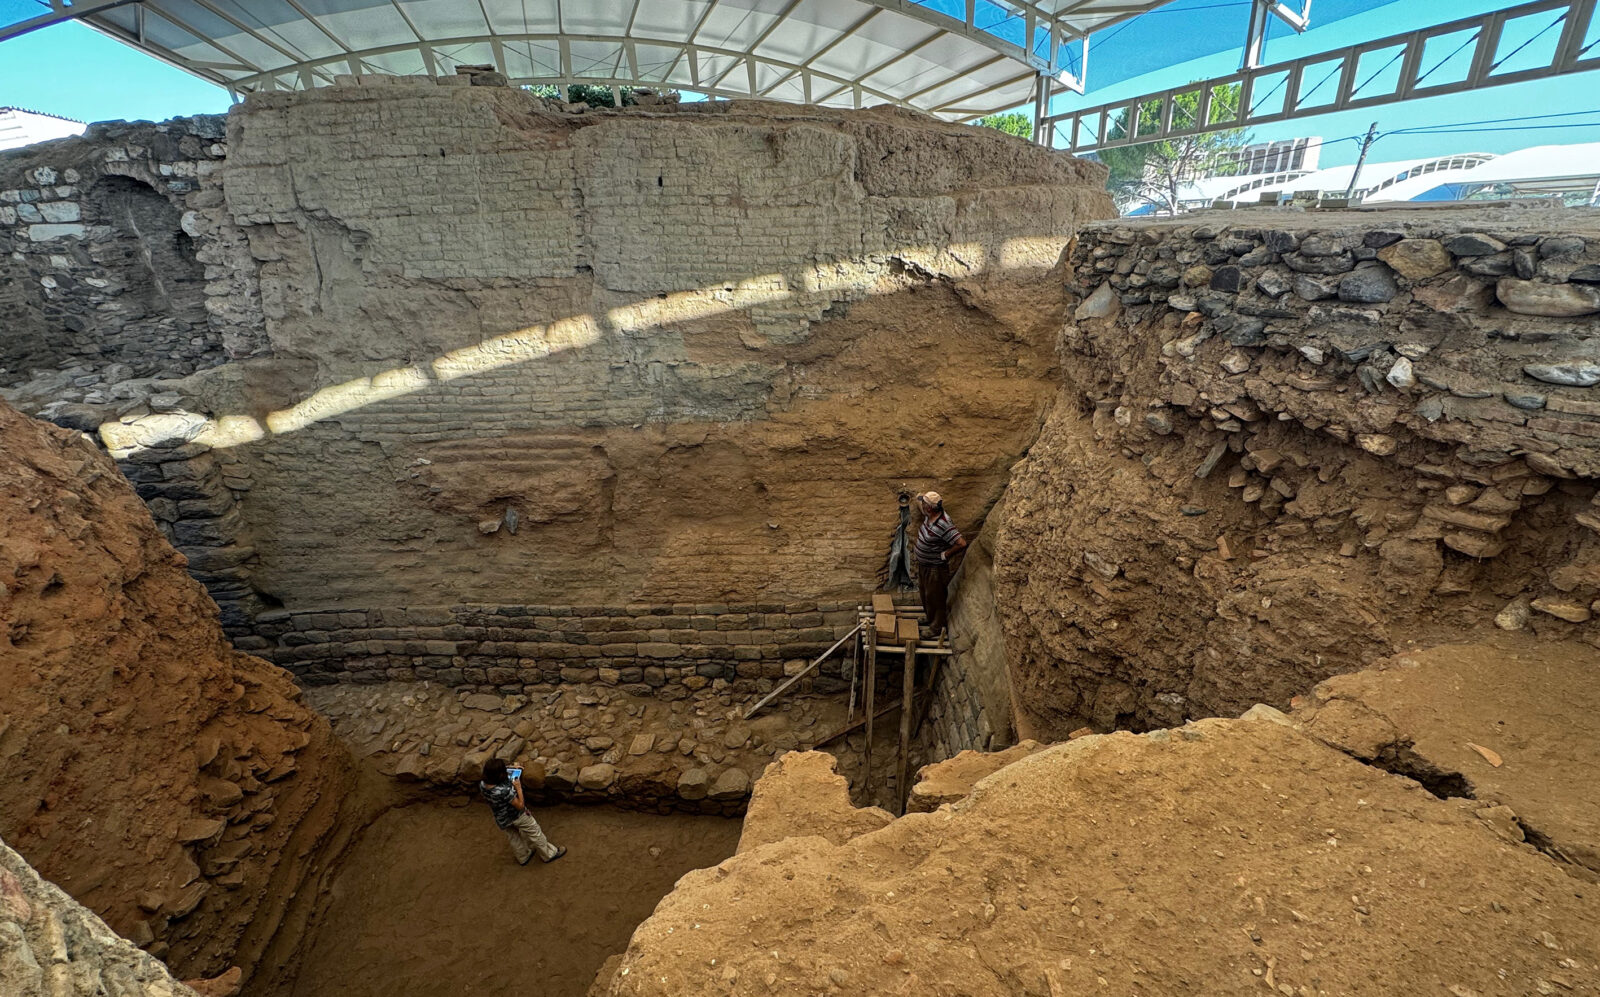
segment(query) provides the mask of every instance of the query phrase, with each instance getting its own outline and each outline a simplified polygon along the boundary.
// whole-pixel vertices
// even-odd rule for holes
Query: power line
[[[1479,132],[1493,132],[1539,130],[1581,127],[1600,127],[1600,121],[1560,124],[1539,125],[1516,127],[1517,126],[1477,128],[1450,128],[1435,130],[1412,131],[1408,130],[1386,133],[1386,135],[1405,134],[1457,134]]]

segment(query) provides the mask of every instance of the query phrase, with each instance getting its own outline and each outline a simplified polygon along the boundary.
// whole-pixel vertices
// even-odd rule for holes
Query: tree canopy
[[[1251,141],[1246,129],[1236,128],[1096,150],[1096,157],[1109,168],[1108,188],[1126,210],[1146,204],[1171,215],[1179,212],[1181,188],[1190,181],[1206,176],[1233,175],[1238,169],[1240,151]],[[1108,124],[1107,136],[1137,135],[1155,131],[1159,125],[1160,101],[1152,98],[1139,104],[1137,116],[1125,113]],[[1216,124],[1239,119],[1240,84],[1213,86],[1207,115],[1208,123]],[[1201,89],[1197,88],[1174,96],[1172,112],[1175,129],[1198,124]]]
[[[1030,116],[1022,112],[1008,112],[1006,113],[986,115],[975,122],[978,126],[992,128],[1025,139],[1031,139],[1033,134],[1033,123]]]
[[[570,103],[584,103],[594,107],[610,108],[615,106],[615,96],[611,86],[598,84],[575,84],[567,87],[565,94],[555,85],[536,85],[526,88],[537,96],[553,99],[564,100]],[[636,87],[620,87],[623,106],[630,106],[636,103]]]

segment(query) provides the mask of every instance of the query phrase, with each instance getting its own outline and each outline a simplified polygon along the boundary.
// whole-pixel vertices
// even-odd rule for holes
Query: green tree
[[[978,126],[992,128],[1025,139],[1031,140],[1033,133],[1033,123],[1030,116],[1022,112],[1010,112],[1001,114],[990,114],[979,119],[975,122]]]
[[[570,103],[584,103],[594,107],[610,108],[615,106],[615,97],[611,86],[598,84],[575,84],[567,87],[564,96],[559,87],[552,85],[536,85],[525,88],[539,97],[564,100]],[[623,106],[630,106],[636,104],[636,91],[640,88],[630,87],[620,87]]]
[[[1239,152],[1251,141],[1246,129],[1234,128],[1097,150],[1096,157],[1109,168],[1108,188],[1125,211],[1146,204],[1168,214],[1178,214],[1182,188],[1188,183],[1202,177],[1236,174],[1239,166]],[[1158,130],[1161,101],[1154,99],[1140,103],[1137,118],[1127,111],[1107,124],[1107,137],[1137,136]],[[1213,86],[1207,118],[1211,125],[1239,119],[1239,84]],[[1199,87],[1173,97],[1173,128],[1191,127],[1199,121]]]

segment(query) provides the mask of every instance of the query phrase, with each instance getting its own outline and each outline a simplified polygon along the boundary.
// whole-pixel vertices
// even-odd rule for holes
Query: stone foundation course
[[[429,681],[448,687],[514,693],[531,684],[599,684],[630,694],[672,701],[704,689],[763,692],[808,664],[856,626],[857,615],[853,604],[835,603],[594,607],[552,606],[462,606],[391,609],[267,611],[254,619],[234,643],[290,670],[305,684]],[[826,663],[823,679],[837,685],[838,659]]]

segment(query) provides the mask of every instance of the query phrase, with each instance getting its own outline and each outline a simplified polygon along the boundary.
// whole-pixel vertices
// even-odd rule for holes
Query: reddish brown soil
[[[328,906],[307,941],[308,950],[296,981],[283,989],[247,991],[248,997],[429,997],[520,994],[529,997],[582,997],[607,957],[623,951],[634,929],[686,871],[714,865],[733,853],[741,829],[737,821],[719,817],[653,816],[596,807],[543,807],[535,813],[550,839],[570,852],[556,863],[518,866],[504,837],[482,803],[423,803],[389,810],[374,822],[349,854],[332,885]]]
[[[125,935],[168,961],[179,976],[215,976],[236,962],[249,970],[266,950],[280,923],[298,915],[290,901],[315,872],[348,784],[348,767],[325,722],[299,702],[299,691],[284,670],[230,648],[219,626],[216,607],[154,525],[145,507],[109,459],[83,436],[26,418],[0,403],[0,801],[0,834],[37,869]]]

